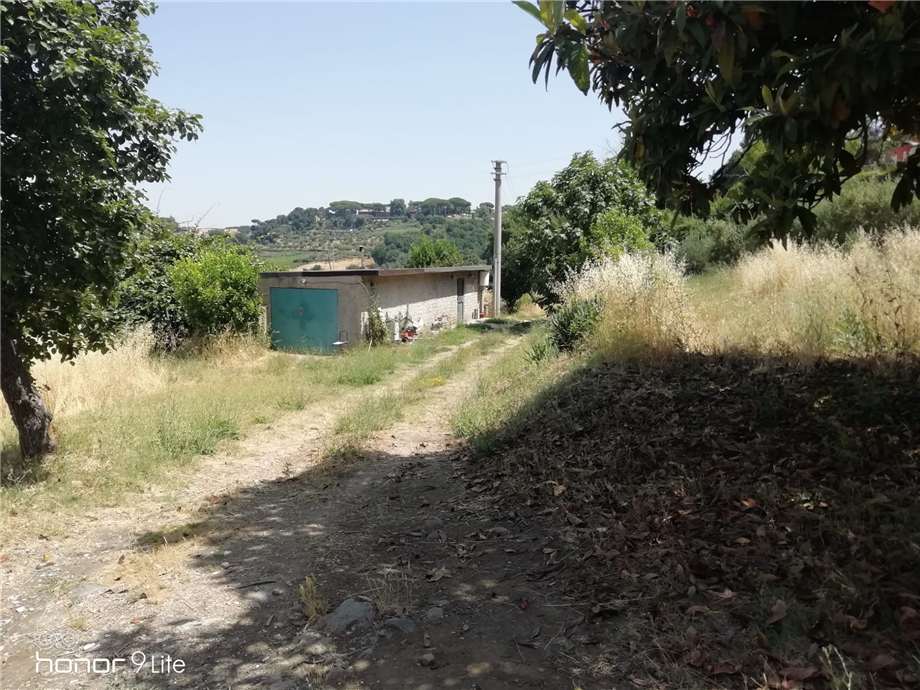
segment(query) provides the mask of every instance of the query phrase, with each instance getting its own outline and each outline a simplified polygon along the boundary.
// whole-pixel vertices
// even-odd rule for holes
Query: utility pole
[[[501,313],[501,240],[502,218],[501,193],[501,177],[504,173],[502,167],[507,161],[496,160],[492,161],[494,166],[495,200],[494,216],[495,220],[493,258],[493,317],[499,317]]]

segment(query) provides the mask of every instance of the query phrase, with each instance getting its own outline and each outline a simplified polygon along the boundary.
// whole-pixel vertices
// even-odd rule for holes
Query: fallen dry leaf
[[[785,600],[778,599],[776,601],[771,609],[771,614],[766,621],[767,625],[772,625],[782,620],[787,615],[787,606]]]
[[[802,681],[810,679],[818,673],[818,669],[813,666],[792,666],[781,669],[780,675],[791,680]]]
[[[446,567],[442,566],[443,567],[436,568],[432,570],[426,575],[426,579],[431,582],[435,582],[445,578],[451,578],[451,573]]]

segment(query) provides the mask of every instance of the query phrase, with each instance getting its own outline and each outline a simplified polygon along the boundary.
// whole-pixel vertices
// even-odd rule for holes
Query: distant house
[[[484,265],[447,267],[386,269],[309,270],[261,273],[260,288],[266,311],[265,321],[273,346],[279,349],[328,351],[343,346],[359,343],[363,340],[369,311],[375,304],[396,339],[400,328],[407,319],[421,332],[478,319],[482,313],[484,292],[489,282],[489,267]]]
[[[382,208],[358,208],[355,213],[358,217],[374,219],[390,219],[390,214],[389,210],[386,206]]]

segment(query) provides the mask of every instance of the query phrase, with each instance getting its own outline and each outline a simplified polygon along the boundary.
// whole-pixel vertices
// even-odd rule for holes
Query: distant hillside
[[[458,197],[447,199],[434,198],[407,202],[396,198],[388,204],[344,200],[331,202],[326,208],[297,208],[268,220],[253,219],[249,226],[232,228],[237,241],[253,245],[258,253],[275,268],[286,269],[306,264],[335,262],[364,255],[372,258],[377,265],[392,267],[405,265],[411,245],[422,235],[449,239],[457,245],[466,261],[473,263],[491,260],[492,204],[481,204],[472,212],[470,202]]]

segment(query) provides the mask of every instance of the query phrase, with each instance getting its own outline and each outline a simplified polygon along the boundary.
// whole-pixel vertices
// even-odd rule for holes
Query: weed
[[[305,576],[303,581],[298,587],[298,596],[303,608],[303,610],[309,622],[313,622],[328,610],[328,605],[326,601],[319,591],[315,578],[311,576]]]
[[[368,577],[369,592],[380,613],[392,613],[396,615],[404,615],[409,612],[413,601],[412,596],[413,589],[412,580],[406,570],[399,570],[387,568],[377,577]]]

